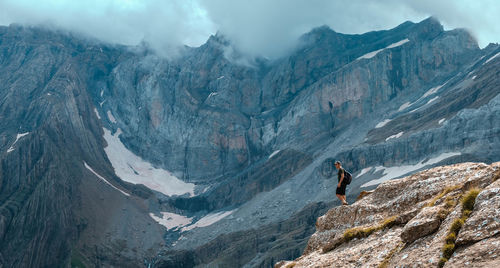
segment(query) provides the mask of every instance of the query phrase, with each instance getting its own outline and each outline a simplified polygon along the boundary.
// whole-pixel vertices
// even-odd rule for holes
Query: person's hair
[[[341,165],[340,161],[335,161],[335,164],[337,164]]]

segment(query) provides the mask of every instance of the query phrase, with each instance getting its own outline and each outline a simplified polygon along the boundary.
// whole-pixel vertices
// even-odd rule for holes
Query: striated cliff
[[[447,166],[442,166],[423,171],[404,178],[382,183],[372,192],[363,194],[353,205],[334,207],[316,221],[316,232],[312,235],[302,256],[293,261],[282,261],[274,267],[495,267],[499,266],[500,242],[500,200],[499,196],[500,186],[500,161],[490,165],[469,162]]]
[[[498,43],[481,49],[469,33],[460,29],[445,31],[436,19],[430,18],[418,23],[406,22],[393,29],[356,35],[338,33],[327,27],[319,27],[301,37],[300,46],[288,55],[275,60],[244,58],[221,33],[213,36],[201,47],[186,47],[177,58],[165,59],[153,54],[145,44],[133,47],[106,44],[65,32],[15,25],[0,28],[0,208],[0,267],[58,267],[72,265],[130,267],[142,266],[177,267],[181,266],[268,267],[282,259],[294,259],[300,255],[314,231],[313,221],[335,203],[333,160],[340,160],[356,177],[347,192],[350,202],[363,190],[373,189],[379,183],[438,165],[475,161],[490,163],[500,160],[500,60]]]

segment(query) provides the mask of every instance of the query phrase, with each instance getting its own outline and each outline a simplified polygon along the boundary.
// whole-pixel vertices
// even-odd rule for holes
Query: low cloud
[[[0,24],[18,23],[32,25],[46,24],[81,33],[108,42],[132,45],[145,41],[154,49],[164,55],[175,55],[182,45],[198,46],[205,42],[210,35],[218,31],[227,37],[239,51],[250,56],[265,56],[272,58],[283,56],[294,48],[299,36],[318,26],[327,25],[336,31],[346,33],[357,33],[392,28],[407,20],[418,21],[432,15],[438,18],[447,29],[459,27],[469,29],[478,40],[481,47],[491,42],[499,42],[500,26],[497,16],[500,12],[500,7],[495,0],[472,1],[462,0],[421,0],[417,1],[403,0],[381,0],[377,1],[347,0],[258,0],[248,1],[226,0],[84,0],[72,1],[50,0],[0,0]]]

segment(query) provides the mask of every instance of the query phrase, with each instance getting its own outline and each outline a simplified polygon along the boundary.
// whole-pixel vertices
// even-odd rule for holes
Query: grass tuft
[[[438,267],[441,268],[443,267],[448,260],[448,259],[443,257],[441,258],[440,259],[438,263]]]
[[[453,244],[445,244],[442,249],[442,253],[444,258],[449,259],[452,255],[454,251],[455,247],[455,246],[454,242]]]
[[[461,202],[462,202],[462,206],[464,211],[468,211],[467,210],[471,211],[473,210],[476,198],[480,191],[477,189],[471,189],[465,194]]]
[[[450,228],[449,233],[459,234],[458,233],[459,229],[460,230],[464,223],[463,219],[459,218],[458,218],[456,219],[455,219]]]
[[[456,239],[456,234],[454,233],[450,233],[446,236],[445,243],[447,244],[451,244],[455,243]]]
[[[465,193],[462,197],[461,201],[462,205],[462,213],[461,218],[458,218],[453,221],[448,232],[448,234],[445,239],[445,244],[442,248],[442,257],[438,263],[438,267],[443,267],[448,260],[454,252],[455,248],[455,244],[456,238],[460,230],[466,221],[469,217],[473,210],[476,198],[481,191],[478,189],[472,189]]]
[[[393,216],[384,220],[380,225],[380,229],[390,228],[398,224],[397,217],[398,216]]]
[[[369,236],[375,232],[386,228],[390,228],[398,224],[397,216],[392,216],[380,222],[377,226],[361,227],[356,227],[349,229],[345,230],[341,241],[335,241],[324,246],[322,250],[323,253],[326,253],[334,249],[339,245],[343,243],[346,243],[356,238],[360,239],[361,238],[365,238]]]
[[[445,195],[461,187],[460,185],[454,185],[456,186],[451,186],[447,187],[444,189],[437,195],[428,203],[424,206],[428,207],[431,207],[435,205],[435,203]]]
[[[373,227],[362,228],[356,227],[358,228],[352,228],[345,231],[343,237],[345,242],[347,242],[355,238],[363,238],[367,237],[374,232],[379,228],[371,226]]]

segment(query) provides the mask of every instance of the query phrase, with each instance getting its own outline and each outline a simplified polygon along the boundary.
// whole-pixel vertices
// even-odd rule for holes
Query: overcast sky
[[[500,0],[357,0],[223,0],[0,0],[0,25],[8,25],[12,23],[35,25],[41,24],[81,33],[109,42],[131,45],[135,45],[144,40],[163,55],[175,53],[176,48],[183,44],[198,46],[204,43],[210,35],[219,31],[231,40],[239,50],[250,55],[259,55],[275,58],[287,53],[294,45],[298,37],[312,28],[326,24],[336,31],[344,33],[361,33],[373,30],[389,29],[407,20],[417,22],[432,15],[438,18],[447,29],[458,28],[467,28],[477,39],[481,48],[492,42],[500,42]]]

